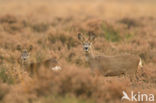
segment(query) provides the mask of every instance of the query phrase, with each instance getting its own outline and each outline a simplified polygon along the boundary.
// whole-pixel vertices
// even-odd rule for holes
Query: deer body
[[[18,46],[18,50],[22,51],[21,52],[21,55],[19,61],[18,61],[20,64],[22,68],[23,68],[31,74],[34,75],[32,74],[37,74],[38,75],[40,68],[45,68],[50,70],[57,71],[63,69],[59,66],[57,66],[58,64],[57,60],[55,59],[57,58],[50,58],[40,62],[34,63],[36,62],[29,62],[29,58],[30,52],[29,54],[30,51],[32,48],[33,47],[31,46],[22,50],[20,46]],[[31,48],[30,50],[30,48],[31,47]]]
[[[140,58],[139,57],[139,56],[132,55],[128,54],[124,54],[116,56],[95,55],[94,53],[91,44],[92,46],[92,41],[93,41],[95,37],[94,33],[89,32],[88,35],[89,33],[89,39],[86,40],[82,35],[80,32],[78,35],[78,39],[81,40],[81,41],[83,45],[83,49],[85,52],[86,59],[88,64],[92,71],[96,71],[101,73],[105,76],[118,76],[123,74],[127,74],[132,77],[133,75],[134,77],[137,71],[138,67],[141,67],[142,69],[142,62]]]
[[[88,59],[87,61],[90,67],[93,71],[96,70],[100,71],[103,75],[108,76],[117,76],[123,74],[131,74],[136,73],[138,66],[140,60],[139,57],[133,55],[125,54],[126,55],[112,56],[99,56],[91,57],[87,57]]]
[[[55,58],[51,58],[44,61],[35,63],[25,63],[24,67],[29,73],[33,74],[37,73],[35,74],[38,74],[40,68],[43,68],[41,67],[48,69],[48,70],[52,70],[56,71],[61,69],[61,67],[57,66],[58,63]],[[55,69],[56,65],[58,68],[59,69]]]

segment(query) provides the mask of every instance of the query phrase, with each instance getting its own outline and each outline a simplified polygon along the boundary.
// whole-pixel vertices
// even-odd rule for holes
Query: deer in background
[[[114,56],[97,55],[95,55],[92,47],[92,43],[95,39],[96,36],[95,35],[93,32],[89,32],[88,34],[88,38],[86,38],[81,34],[83,33],[78,33],[78,38],[81,42],[83,49],[85,53],[86,60],[88,64],[92,71],[96,71],[103,74],[105,76],[119,76],[123,74],[131,76],[130,77],[131,80],[135,75],[136,77],[136,73],[138,69],[139,68],[143,68],[141,58],[138,56],[133,55],[129,54],[125,54]]]
[[[21,54],[18,62],[19,62],[22,68],[26,69],[26,71],[27,71],[31,74],[38,74],[39,69],[42,67],[53,70],[54,71],[58,71],[62,69],[60,66],[56,66],[58,65],[57,59],[56,61],[56,58],[51,58],[41,62],[34,63],[29,61],[30,55],[31,50],[32,52],[33,47],[31,44],[30,46],[26,48],[27,47],[23,48],[19,45],[17,47],[17,50],[21,52]]]

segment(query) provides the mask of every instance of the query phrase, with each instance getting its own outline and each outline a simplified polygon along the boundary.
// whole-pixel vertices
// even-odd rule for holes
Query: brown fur
[[[101,56],[89,57],[88,61],[90,68],[94,70],[96,69],[102,73],[103,75],[108,76],[117,76],[123,74],[128,74],[132,76],[132,75],[136,73],[138,67],[139,61],[139,57],[137,56],[126,54],[125,55],[115,56]]]
[[[36,74],[34,75],[39,75],[39,71],[41,67],[43,67],[50,70],[51,68],[56,66],[58,64],[56,60],[56,58],[52,58],[48,59],[44,61],[36,63],[29,63],[25,64],[25,67],[24,67],[26,70],[27,71],[31,74],[33,75]]]

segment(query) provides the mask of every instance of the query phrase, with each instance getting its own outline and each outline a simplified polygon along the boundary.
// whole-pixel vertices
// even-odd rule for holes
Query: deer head
[[[31,50],[32,52],[33,46],[31,45],[27,47],[22,47],[21,45],[17,45],[17,48],[16,49],[21,52],[20,59],[21,63],[23,64],[27,62],[29,58],[30,54]]]
[[[96,36],[95,35],[93,32],[88,32],[88,38],[85,38],[83,34],[82,33],[78,33],[78,39],[81,41],[82,45],[84,51],[87,52],[89,51],[91,47],[93,42],[94,42]]]

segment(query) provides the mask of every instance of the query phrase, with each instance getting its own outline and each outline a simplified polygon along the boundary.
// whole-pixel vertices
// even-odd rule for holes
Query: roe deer
[[[39,69],[42,67],[53,70],[54,71],[58,71],[62,69],[60,66],[56,66],[58,65],[57,59],[56,61],[56,58],[51,58],[44,61],[35,63],[31,62],[29,62],[30,52],[32,49],[33,48],[31,44],[28,48],[21,48],[21,47],[19,44],[17,47],[17,51],[18,49],[21,53],[20,57],[19,62],[22,68],[26,69],[26,71],[27,71],[31,74],[38,74]]]
[[[85,56],[89,66],[92,69],[90,70],[94,70],[97,71],[101,73],[105,76],[119,76],[123,74],[128,74],[132,80],[132,76],[137,76],[135,75],[136,73],[138,68],[141,67],[142,69],[142,62],[140,57],[138,56],[127,54],[120,55],[116,56],[107,56],[103,55],[99,56],[94,54],[92,48],[92,43],[95,39],[96,36],[95,35],[93,32],[89,32],[88,35],[89,36],[88,39],[84,38],[85,37],[81,34],[83,33],[78,33],[78,38],[81,42],[83,47],[83,49],[85,52]]]

